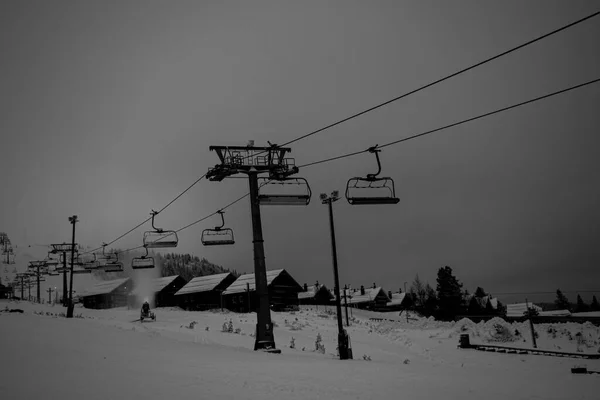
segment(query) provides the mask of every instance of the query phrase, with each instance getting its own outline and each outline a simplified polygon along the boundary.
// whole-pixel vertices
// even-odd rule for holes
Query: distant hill
[[[188,281],[195,277],[230,272],[236,276],[240,275],[237,271],[227,269],[212,263],[204,258],[200,258],[189,254],[181,254],[169,253],[165,254],[156,253],[150,254],[154,259],[155,267],[159,270],[157,275],[161,277],[176,275],[180,276]],[[109,280],[132,276],[131,259],[146,253],[138,252],[129,252],[119,257],[119,261],[124,263],[124,271],[119,273],[107,273],[100,270],[94,271],[94,275],[103,280]],[[111,249],[108,253],[120,252],[120,249]]]
[[[155,257],[155,262],[161,266],[161,276],[166,276],[179,275],[188,281],[195,277],[209,275],[232,272],[237,278],[240,274],[236,272],[238,271],[226,269],[221,266],[216,265],[203,258],[201,259],[196,256],[192,256],[189,254],[180,254],[168,253],[163,256],[159,254]]]

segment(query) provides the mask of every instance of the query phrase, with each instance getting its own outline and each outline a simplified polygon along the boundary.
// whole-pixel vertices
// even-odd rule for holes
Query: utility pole
[[[205,177],[211,181],[220,181],[232,175],[242,173],[248,176],[250,195],[250,202],[253,237],[255,286],[258,301],[257,308],[257,324],[254,350],[262,350],[279,354],[281,350],[276,349],[270,310],[263,236],[260,209],[260,204],[283,205],[307,205],[310,199],[310,194],[299,196],[259,196],[258,173],[268,173],[271,180],[283,181],[289,176],[298,172],[298,168],[293,165],[293,160],[284,158],[285,153],[291,150],[287,148],[283,148],[273,144],[269,147],[254,147],[253,141],[246,146],[210,146],[209,149],[216,152],[220,160],[219,164],[209,170]],[[267,154],[262,157],[258,154]]]
[[[49,253],[54,254],[62,254],[62,268],[63,278],[62,299],[62,305],[66,307],[67,305],[68,292],[67,277],[67,252],[71,250],[71,246],[63,242],[62,244],[52,244],[53,250]]]
[[[30,264],[30,268],[34,268],[36,273],[32,273],[36,276],[36,281],[37,287],[36,291],[37,297],[36,301],[41,304],[41,289],[40,285],[41,279],[41,273],[40,268],[44,266],[45,265],[44,261],[31,261]]]
[[[333,191],[330,197],[325,194],[320,195],[323,204],[327,204],[329,209],[329,216],[331,239],[334,276],[334,289],[336,297],[336,305],[338,328],[338,347],[340,360],[352,359],[351,351],[349,348],[349,338],[347,332],[343,329],[341,305],[339,280],[336,245],[332,203],[340,199],[338,191]]]
[[[70,290],[68,303],[67,314],[66,318],[73,318],[74,305],[73,302],[73,274],[74,264],[75,242],[75,227],[78,220],[76,215],[71,216],[73,217],[69,217],[69,221],[73,226],[72,230],[71,253],[71,259],[70,282]]]
[[[25,274],[20,273],[18,274],[17,275],[17,279],[20,279],[21,281],[20,286],[21,290],[21,294],[20,299],[23,300],[24,294],[24,284]]]
[[[347,299],[348,295],[348,289],[347,285],[345,285],[344,292],[345,314],[346,318],[346,324],[347,328],[349,326],[348,307]]]
[[[529,318],[531,334],[532,338],[533,347],[536,348],[537,348],[536,338],[535,335],[535,331],[532,316],[531,309],[530,309],[528,304],[528,300],[526,299],[527,314]]]

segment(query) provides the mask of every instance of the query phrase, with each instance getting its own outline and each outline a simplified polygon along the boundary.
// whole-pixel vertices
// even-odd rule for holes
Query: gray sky
[[[158,210],[219,161],[209,145],[244,145],[252,138],[257,146],[284,142],[389,99],[597,11],[599,1],[261,1],[57,1],[6,1],[0,4],[0,165],[4,179],[0,199],[0,226],[19,247],[70,240],[69,215],[78,214],[77,241],[93,247],[112,240],[145,219],[152,208]],[[394,177],[401,202],[395,206],[351,206],[343,200],[334,204],[342,284],[377,284],[394,291],[417,274],[434,285],[437,270],[448,264],[469,291],[480,285],[493,293],[550,290],[600,290],[599,201],[598,112],[600,85],[593,85],[555,98],[387,148],[381,154],[384,175]],[[349,122],[291,145],[298,165],[381,144],[596,78],[600,70],[600,20],[599,16],[530,47]],[[364,154],[304,169],[300,175],[308,179],[315,195],[309,207],[262,208],[267,269],[286,268],[300,283],[333,282],[327,209],[318,200],[318,193],[344,189],[348,178],[376,171],[374,156]],[[238,271],[251,272],[254,264],[248,199],[226,210],[226,224],[236,231],[235,247],[203,248],[199,240],[202,229],[220,224],[218,217],[181,232],[178,252],[189,252]],[[158,227],[176,230],[220,208],[248,191],[246,181],[234,178],[220,183],[202,181],[156,218]],[[143,228],[114,244],[122,249],[142,244]],[[32,246],[27,252],[43,255],[43,248]]]

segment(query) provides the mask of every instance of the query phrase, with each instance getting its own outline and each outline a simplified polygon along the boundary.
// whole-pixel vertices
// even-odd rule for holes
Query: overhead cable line
[[[504,56],[570,28],[590,19],[600,15],[600,10],[587,16],[570,23],[536,38],[491,57],[432,82],[413,90],[398,96],[394,98],[342,119],[316,130],[303,135],[280,145],[282,147],[304,139],[351,120],[404,98],[464,73]],[[257,155],[264,153],[264,151],[258,153]]]
[[[600,78],[592,80],[557,91],[505,107],[473,117],[421,133],[390,142],[376,148],[381,148],[390,146],[430,134],[436,132],[480,119],[512,109],[548,98],[590,85],[596,83],[600,82]],[[301,168],[329,162],[363,153],[369,152],[369,148],[364,150],[358,151],[305,164],[298,167]],[[201,222],[217,214],[218,210],[208,215],[175,231],[177,233]],[[251,194],[247,193],[223,207],[219,210],[223,210],[232,206]],[[143,246],[139,246],[134,248],[121,251],[125,252],[137,249],[143,248]],[[261,184],[261,187],[271,181]]]
[[[509,106],[505,107],[473,117],[453,123],[434,129],[397,140],[382,145],[378,145],[377,148],[382,148],[390,146],[427,135],[480,119],[538,101],[561,94],[589,85],[600,82],[600,78],[589,81],[541,96],[525,101]],[[336,160],[349,157],[363,153],[368,152],[369,148],[364,150],[358,151],[313,162],[299,166],[299,168],[303,168]]]
[[[206,173],[200,177],[172,200],[159,210],[156,212],[156,216],[163,211],[176,201],[187,192],[192,188],[206,176]],[[126,236],[140,227],[145,224],[153,218],[148,216],[148,218],[136,226],[120,236],[109,242],[105,244],[107,246],[112,244]],[[92,253],[101,249],[105,246],[101,246],[88,252],[81,253],[84,254],[88,254]]]
[[[314,135],[380,108],[440,83],[483,65],[504,56],[572,27],[592,18],[600,15],[600,10],[587,16],[570,23],[536,38],[472,65],[425,85],[384,102],[357,113],[316,130],[308,133],[289,141],[278,147],[283,147]],[[157,212],[159,213],[168,207],[205,177],[206,174],[199,178],[191,185],[174,199]],[[150,217],[139,225],[113,241],[109,242],[110,245],[133,231],[150,220]],[[339,158],[343,158],[362,153],[362,151],[354,154],[350,154],[322,161],[317,163],[332,161]],[[255,154],[255,156],[265,153],[265,151]],[[92,250],[97,251],[103,247]],[[304,166],[315,165],[313,164],[308,164]],[[248,156],[242,158],[245,160]]]

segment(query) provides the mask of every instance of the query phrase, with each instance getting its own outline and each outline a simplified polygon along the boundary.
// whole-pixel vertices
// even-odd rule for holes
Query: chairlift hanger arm
[[[154,210],[152,210],[150,214],[151,214],[152,218],[152,223],[151,221],[152,226],[155,231],[160,233],[164,231],[163,230],[159,228],[156,228],[154,224],[155,216],[158,215],[158,212]]]
[[[373,174],[367,174],[367,178],[370,179],[375,179],[381,172],[381,164],[379,156],[380,149],[378,149],[378,144],[374,146],[369,148],[368,151],[375,154],[378,166],[378,170],[377,173]]]
[[[217,231],[220,230],[225,226],[224,217],[224,211],[220,210],[216,212],[221,216],[222,224],[219,226],[215,227],[216,232]]]

